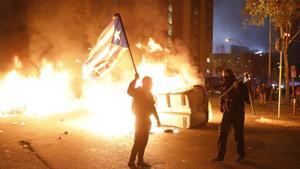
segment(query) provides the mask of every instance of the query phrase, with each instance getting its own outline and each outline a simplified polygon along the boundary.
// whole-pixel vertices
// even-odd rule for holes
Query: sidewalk
[[[261,123],[265,123],[277,125],[281,125],[289,127],[296,126],[296,127],[300,127],[300,108],[299,104],[296,108],[296,115],[293,114],[293,112],[292,105],[288,104],[283,104],[281,105],[280,118],[278,118],[278,105],[276,101],[270,101],[268,102],[264,105],[259,104],[258,100],[254,100],[254,106],[255,114],[254,116],[251,107],[251,105],[246,105],[245,111],[248,118],[252,118],[257,122]],[[210,98],[211,103],[213,108],[214,114],[218,114],[219,110],[219,100],[215,98]]]

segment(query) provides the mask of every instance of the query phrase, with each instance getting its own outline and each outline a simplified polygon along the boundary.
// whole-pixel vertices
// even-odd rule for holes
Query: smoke
[[[251,48],[249,49],[263,50],[267,49],[268,39],[268,35],[267,31],[268,31],[267,25],[264,27],[259,27],[247,25],[244,25],[244,19],[242,13],[242,9],[244,6],[244,1],[236,0],[214,0],[214,18],[213,22],[214,26],[213,28],[213,32],[214,52],[220,52],[220,46],[226,46],[226,52],[230,52],[228,47],[231,45],[238,45],[240,44],[225,43],[223,39],[228,38],[237,39],[242,42],[244,46]]]
[[[9,38],[0,41],[1,44],[6,44],[7,47],[16,53],[24,65],[24,69],[32,72],[41,67],[44,59],[54,64],[55,68],[71,69],[74,76],[79,76],[81,69],[81,65],[87,57],[90,49],[95,43],[100,33],[111,21],[113,15],[117,12],[121,14],[133,55],[133,56],[138,65],[141,61],[144,51],[137,49],[135,44],[138,42],[147,43],[150,36],[163,46],[167,46],[167,3],[159,0],[149,0],[141,1],[129,0],[125,1],[117,0],[104,0],[100,1],[96,0],[54,0],[50,1],[30,0],[25,1],[19,0],[3,0],[0,4],[1,9],[8,13],[7,17],[1,18],[3,21],[1,26],[0,35],[8,35]],[[174,45],[173,55],[165,56],[166,64],[172,65],[170,69],[175,70],[178,63],[190,63],[188,52],[184,49],[183,45],[176,42]],[[125,55],[118,65],[118,72],[112,70],[113,80],[118,80],[124,78],[133,77],[134,73],[129,56]],[[6,52],[1,58],[6,62],[12,63],[14,52]],[[8,43],[10,39],[13,39],[19,43]],[[13,27],[17,29],[10,29],[6,27]],[[174,60],[179,61],[175,65]],[[21,30],[16,28],[22,27]]]
[[[0,3],[0,21],[1,19],[0,26],[0,72],[5,71],[10,68],[13,62],[14,55],[26,55],[28,48],[23,44],[27,44],[28,37],[26,33],[26,25],[24,21],[25,10],[27,6],[27,3],[23,1],[17,0],[13,1],[3,0]]]
[[[87,26],[89,26],[88,22],[89,10],[88,1],[80,1],[68,0],[60,1],[56,0],[52,1],[46,1],[32,0],[27,10],[27,14],[26,21],[28,29],[28,34],[30,35],[29,42],[29,50],[30,60],[34,63],[39,64],[41,59],[46,59],[53,63],[64,63],[66,66],[75,65],[75,59],[81,59],[88,51],[89,44],[88,37],[88,30]]]

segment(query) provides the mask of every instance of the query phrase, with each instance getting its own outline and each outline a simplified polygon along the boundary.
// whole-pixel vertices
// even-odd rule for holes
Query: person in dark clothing
[[[137,73],[135,78],[130,84],[128,88],[127,93],[133,98],[132,109],[135,116],[135,133],[134,142],[131,153],[128,165],[130,167],[135,167],[134,163],[137,155],[138,157],[138,166],[149,167],[151,166],[144,162],[144,154],[146,146],[148,141],[150,128],[151,128],[151,124],[150,115],[153,114],[157,121],[157,125],[160,126],[160,122],[155,106],[155,102],[153,96],[151,92],[152,84],[152,80],[149,76],[145,76],[142,81],[142,87],[136,88],[135,89],[136,81],[139,77]]]
[[[241,81],[237,81],[233,72],[231,69],[225,69],[222,73],[224,84],[222,85],[221,92],[223,93],[227,91],[230,87],[235,86],[221,98],[221,105],[220,109],[223,114],[222,120],[220,125],[218,145],[218,153],[216,158],[212,159],[212,161],[223,161],[225,155],[226,149],[227,139],[231,126],[233,126],[235,139],[237,143],[237,152],[239,155],[237,162],[242,162],[245,156],[244,145],[244,117],[245,115],[244,110],[245,102],[249,103],[249,97],[247,88],[245,84]]]

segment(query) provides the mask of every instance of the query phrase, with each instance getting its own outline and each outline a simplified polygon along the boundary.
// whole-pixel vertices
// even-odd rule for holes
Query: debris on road
[[[169,129],[165,129],[164,132],[165,133],[173,133],[174,134],[179,133],[179,129],[177,128],[167,128]]]
[[[20,140],[22,141],[19,141],[19,143],[24,149],[28,149],[31,153],[35,153],[32,147],[30,142],[24,140]]]
[[[48,163],[48,162],[43,159],[33,148],[31,145],[31,143],[27,141],[23,140],[22,140],[18,142],[20,143],[19,144],[25,149],[29,150],[32,155],[33,155],[43,163],[46,167],[50,169],[52,168]]]
[[[68,133],[68,131],[66,131],[65,130],[64,135],[67,135]]]
[[[167,133],[174,133],[173,130],[174,129],[165,129],[164,132]]]

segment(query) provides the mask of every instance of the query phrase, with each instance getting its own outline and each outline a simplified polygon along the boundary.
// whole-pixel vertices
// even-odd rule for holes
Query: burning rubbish
[[[15,69],[6,74],[0,82],[0,90],[1,94],[0,99],[2,103],[0,107],[0,111],[3,116],[16,115],[20,113],[30,116],[45,116],[68,113],[76,111],[89,113],[83,113],[84,116],[78,120],[72,121],[74,126],[93,131],[97,133],[102,133],[110,135],[116,135],[132,131],[134,119],[131,112],[131,102],[125,91],[128,83],[126,80],[116,81],[112,81],[113,75],[107,74],[108,78],[104,78],[93,82],[87,81],[83,81],[82,88],[82,97],[76,98],[71,88],[72,84],[72,78],[69,70],[55,70],[52,64],[44,60],[39,76],[24,76],[17,71],[17,67],[22,63],[15,64]],[[138,70],[141,72],[141,76],[149,75],[153,77],[154,85],[153,94],[166,93],[172,91],[176,91],[189,88],[195,83],[203,83],[198,78],[195,73],[188,73],[192,71],[192,66],[184,67],[189,64],[180,64],[180,67],[174,68],[175,64],[171,63],[162,57],[163,53],[167,58],[175,56],[167,50],[162,48],[163,50],[150,49],[156,42],[150,39],[150,46],[141,44],[142,47],[147,48],[148,52],[146,52],[141,62],[138,66]],[[161,54],[161,58],[153,59],[151,53]],[[65,121],[65,118],[60,118],[61,123]],[[118,106],[115,106],[116,102]]]
[[[128,73],[117,74],[113,71],[107,72],[105,77],[92,80],[84,78],[78,81],[78,74],[74,74],[73,67],[64,67],[64,64],[55,65],[44,59],[38,67],[40,72],[27,75],[21,74],[22,62],[15,56],[14,63],[14,68],[5,75],[0,81],[0,103],[0,116],[5,117],[13,115],[23,114],[29,116],[43,117],[47,116],[78,113],[72,117],[68,121],[72,126],[107,135],[117,135],[127,133],[133,131],[134,118],[131,112],[131,102],[126,93],[129,77]],[[148,44],[144,44],[140,42],[137,43],[137,49],[142,55],[137,68],[142,78],[147,75],[153,77],[154,86],[152,92],[157,95],[187,90],[192,88],[196,84],[203,85],[203,79],[200,78],[196,70],[191,64],[185,52],[173,52],[159,44],[153,39],[149,38]],[[118,65],[118,72],[128,72],[128,59],[120,59]],[[74,85],[79,92],[79,96],[73,89]],[[61,123],[65,121],[65,118],[60,118]],[[78,59],[74,60],[77,64]],[[137,85],[141,84],[138,80]],[[22,126],[27,123],[21,123]]]

